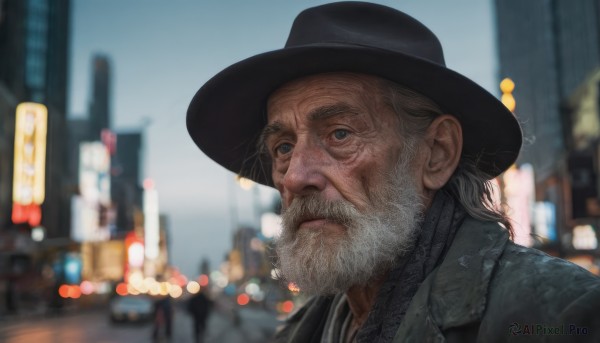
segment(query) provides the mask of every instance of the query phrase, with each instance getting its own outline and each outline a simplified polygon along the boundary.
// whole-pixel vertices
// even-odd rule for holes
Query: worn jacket
[[[468,217],[460,227],[443,262],[424,280],[411,302],[393,342],[600,342],[600,279],[582,268],[564,260],[549,256],[537,250],[520,246],[510,241],[507,232],[496,223],[479,221]],[[286,326],[276,336],[278,342],[320,342],[320,337],[333,297],[315,297],[287,321]]]

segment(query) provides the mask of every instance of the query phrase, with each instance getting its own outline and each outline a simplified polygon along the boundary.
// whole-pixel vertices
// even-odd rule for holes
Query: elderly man
[[[572,264],[510,242],[511,225],[504,213],[493,205],[490,181],[514,163],[521,145],[522,134],[517,120],[500,102],[472,81],[445,67],[441,46],[433,33],[416,20],[392,8],[361,2],[340,2],[307,9],[296,18],[285,48],[252,57],[233,65],[209,80],[197,93],[188,109],[187,126],[193,140],[207,155],[231,171],[277,189],[282,197],[283,232],[277,241],[278,266],[286,280],[294,282],[313,298],[288,320],[276,339],[283,342],[340,342],[505,341],[513,338],[531,340],[600,340],[600,322],[595,312],[600,299],[600,283],[595,276]]]

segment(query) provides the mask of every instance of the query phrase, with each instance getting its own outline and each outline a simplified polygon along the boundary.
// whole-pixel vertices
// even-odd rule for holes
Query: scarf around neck
[[[384,343],[392,341],[396,333],[413,297],[424,280],[442,261],[453,239],[458,228],[466,216],[464,209],[455,201],[453,197],[442,190],[436,193],[431,206],[427,212],[421,226],[421,230],[411,252],[400,257],[397,264],[390,272],[386,280],[378,291],[374,304],[365,322],[356,335],[355,342],[360,343]]]

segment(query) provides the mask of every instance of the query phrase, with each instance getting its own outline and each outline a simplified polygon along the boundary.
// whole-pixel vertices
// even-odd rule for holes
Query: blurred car
[[[118,296],[112,299],[109,304],[110,318],[112,322],[139,322],[148,321],[153,316],[153,302],[149,297],[142,296],[125,295],[127,296]]]

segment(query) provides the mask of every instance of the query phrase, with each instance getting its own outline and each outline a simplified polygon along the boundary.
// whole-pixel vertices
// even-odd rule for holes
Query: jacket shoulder
[[[569,261],[556,257],[551,256],[539,250],[518,245],[512,242],[507,242],[503,252],[498,261],[495,273],[490,286],[492,290],[505,292],[510,290],[513,294],[519,291],[528,291],[523,293],[535,293],[536,297],[530,296],[529,299],[538,298],[543,301],[553,300],[560,303],[562,299],[579,295],[598,286],[600,278],[581,267]]]
[[[600,328],[600,319],[592,308],[600,308],[600,279],[586,270],[566,260],[550,256],[538,250],[517,245],[512,242],[508,242],[496,266],[488,291],[487,305],[480,328],[480,337],[489,335],[508,334],[510,330],[536,329],[542,331],[546,328],[554,332],[557,327],[577,328],[586,327],[592,319],[595,326]]]

